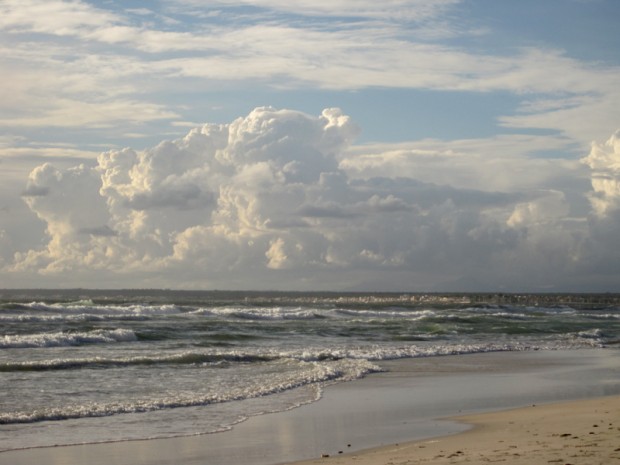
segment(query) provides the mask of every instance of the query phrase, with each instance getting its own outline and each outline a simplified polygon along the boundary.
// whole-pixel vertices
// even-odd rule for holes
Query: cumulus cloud
[[[95,259],[94,255],[98,253],[94,245],[83,232],[100,230],[106,226],[109,217],[104,200],[98,194],[99,178],[94,170],[83,165],[64,170],[57,169],[48,162],[32,170],[30,174],[27,186],[23,194],[24,201],[46,225],[46,232],[49,238],[46,249],[40,250],[30,250],[24,253],[16,253],[15,270],[35,269],[41,272],[60,272],[75,268],[77,262],[92,267]]]
[[[327,109],[317,116],[263,106],[228,124],[209,124],[193,129],[184,137],[138,152],[129,148],[100,153],[96,165],[59,169],[48,163],[33,169],[23,194],[26,203],[46,225],[48,241],[44,248],[22,251],[4,269],[16,272],[34,272],[55,276],[69,270],[104,271],[130,277],[159,276],[168,286],[199,287],[340,288],[347,286],[359,288],[408,289],[440,287],[450,280],[474,279],[494,288],[511,282],[526,287],[560,284],[552,270],[578,270],[580,262],[595,249],[588,246],[586,220],[571,217],[570,201],[561,189],[542,188],[526,193],[516,189],[492,190],[487,185],[461,186],[417,178],[428,171],[428,154],[413,151],[400,173],[390,170],[391,152],[360,156],[350,147],[360,129],[338,109]],[[586,161],[598,176],[617,175],[616,135],[605,144],[594,146]],[[613,190],[595,191],[594,196],[609,203]],[[442,160],[443,180],[449,180],[449,165]],[[374,174],[368,162],[378,167]]]
[[[620,208],[620,131],[616,131],[605,143],[593,143],[589,155],[581,161],[592,169],[592,186],[593,190],[590,194],[590,200],[595,211],[599,216],[603,217]]]
[[[620,280],[620,271],[618,267],[620,260],[619,234],[620,228],[620,132],[616,131],[611,137],[604,142],[593,142],[589,155],[581,159],[582,163],[591,169],[591,190],[587,194],[593,212],[588,219],[588,233],[583,241],[579,257],[585,275],[603,281]]]
[[[11,242],[9,237],[5,230],[1,229],[0,230],[0,250],[5,250],[9,248]],[[0,268],[4,265],[6,257],[7,258],[4,253],[0,253]]]
[[[543,225],[552,224],[556,222],[567,215],[569,210],[563,193],[556,191],[550,191],[544,193],[533,201],[518,204],[511,215],[507,220],[507,224],[512,227],[519,227],[522,225]]]
[[[328,178],[337,172],[336,154],[351,142],[358,130],[348,117],[334,109],[326,110],[316,118],[297,112],[258,107],[245,118],[240,118],[228,125],[207,125],[190,131],[184,138],[162,144],[142,152],[126,149],[102,153],[95,168],[80,166],[62,171],[46,163],[33,170],[23,195],[28,206],[46,223],[49,240],[47,249],[20,254],[17,258],[16,268],[32,267],[49,271],[89,266],[96,255],[99,266],[123,269],[169,267],[189,259],[206,260],[214,254],[210,267],[214,269],[230,267],[244,260],[244,249],[264,247],[262,254],[270,268],[282,268],[286,260],[284,239],[271,236],[286,227],[304,228],[309,226],[299,211],[329,191],[336,183]],[[300,242],[289,237],[286,243]]]

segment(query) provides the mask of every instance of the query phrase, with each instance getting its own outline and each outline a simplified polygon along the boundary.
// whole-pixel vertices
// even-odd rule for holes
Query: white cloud
[[[605,247],[612,247],[620,204],[617,134],[605,143],[595,143],[581,164],[577,158],[592,140],[602,141],[618,127],[618,66],[609,63],[578,60],[566,50],[524,42],[489,47],[480,36],[487,25],[470,17],[460,0],[329,1],[223,0],[208,3],[191,0],[170,0],[144,8],[123,9],[112,2],[42,0],[0,1],[0,73],[3,77],[0,154],[2,184],[20,177],[20,171],[43,159],[54,164],[32,170],[29,186],[14,188],[8,206],[18,212],[19,191],[40,220],[22,210],[2,226],[5,270],[46,273],[49,280],[60,279],[60,270],[81,269],[82,275],[112,270],[120,276],[161,277],[163,286],[170,275],[187,286],[206,286],[201,279],[242,280],[256,272],[277,285],[282,272],[312,288],[312,278],[331,286],[341,270],[347,270],[349,284],[374,281],[369,272],[381,270],[394,287],[406,288],[413,276],[428,283],[440,276],[460,277],[475,271],[479,280],[501,281],[511,267],[534,280],[532,269],[571,268],[577,273],[582,263],[603,264]],[[196,120],[201,106],[221,117],[244,106],[216,94],[234,94],[235,89],[280,97],[282,89],[301,102],[309,89],[322,100],[328,95],[376,111],[362,91],[379,88],[394,96],[397,89],[415,89],[444,98],[448,95],[498,97],[504,107],[479,125],[471,139],[454,139],[455,129],[446,123],[441,138],[351,146],[359,130],[343,113],[331,109],[316,117],[297,112],[262,108],[227,124],[201,126],[181,138],[143,150],[114,150],[99,155],[95,165],[91,140],[118,148],[129,138],[178,137],[179,129]],[[415,91],[400,105],[398,118],[421,117],[435,108],[416,108]],[[34,233],[25,241],[15,240],[17,230],[39,231],[43,223],[47,231],[45,247],[35,247]],[[367,140],[373,140],[396,115],[373,115],[382,122]],[[475,119],[474,109],[458,108]],[[481,138],[491,128],[496,135]]]
[[[551,152],[567,153],[575,150],[570,139],[558,136],[501,135],[482,139],[461,139],[446,141],[430,139],[404,143],[356,145],[350,148],[340,162],[340,166],[350,177],[365,179],[378,176],[395,177],[411,177],[440,185],[447,185],[461,189],[474,189],[489,192],[523,192],[564,182],[564,189],[574,182],[575,176],[582,176],[585,181],[589,174],[581,167],[578,160],[539,157],[538,153]]]
[[[569,211],[564,194],[557,191],[551,191],[544,193],[533,201],[518,204],[507,221],[508,226],[515,228],[526,226],[546,227],[550,224],[552,225],[563,218],[566,217]]]
[[[567,100],[561,96],[554,100],[543,99],[540,103],[536,101],[527,103],[519,114],[501,117],[500,122],[503,126],[520,129],[539,128],[557,130],[586,147],[589,141],[603,139],[617,127],[617,120],[615,115],[620,104],[620,93],[616,78],[618,70],[613,70],[614,78],[596,79],[599,83],[597,89],[593,88]],[[582,77],[592,83],[591,78],[584,76]]]
[[[69,2],[58,0],[4,0],[0,6],[0,28],[5,28],[12,32],[32,31],[32,32],[53,34],[62,36],[67,35],[76,35],[86,32],[90,29],[99,27],[103,24],[107,24],[120,21],[118,16],[93,7],[87,3],[79,1]]]
[[[602,223],[590,223],[571,216],[570,200],[562,190],[546,188],[552,167],[536,175],[537,190],[525,194],[519,182],[510,187],[507,177],[502,181],[503,191],[491,190],[483,181],[488,174],[474,168],[468,175],[478,180],[479,187],[449,185],[466,163],[450,163],[465,154],[412,151],[413,163],[398,173],[379,164],[375,174],[361,176],[351,141],[359,129],[337,109],[328,109],[318,116],[264,107],[228,124],[208,124],[190,131],[185,137],[139,152],[129,149],[101,153],[96,168],[81,166],[60,170],[47,163],[33,170],[23,195],[28,205],[46,225],[48,241],[44,248],[21,251],[4,270],[13,274],[39,273],[59,280],[68,270],[155,279],[176,286],[185,287],[252,282],[250,287],[313,288],[335,288],[334,273],[346,274],[349,285],[358,287],[374,280],[377,288],[416,288],[408,279],[425,276],[427,287],[431,276],[443,276],[444,281],[469,276],[495,287],[510,283],[514,287],[535,288],[544,277],[545,283],[558,286],[568,283],[583,264],[601,260],[601,250],[588,242],[588,233],[604,237]],[[603,145],[596,145],[585,161],[598,171],[617,172],[616,135]],[[529,161],[510,157],[505,169],[527,169]],[[373,160],[390,161],[390,154],[376,153]],[[439,158],[434,170],[426,164],[428,158]],[[529,170],[536,172],[546,165],[532,164]],[[484,156],[468,163],[483,166]],[[564,178],[569,176],[571,166],[564,166]],[[582,173],[572,164],[574,178]],[[416,161],[423,169],[415,171]]]
[[[70,128],[74,127],[89,128],[104,128],[118,125],[122,123],[129,124],[136,124],[156,120],[177,118],[177,114],[167,110],[160,105],[128,100],[117,100],[105,102],[82,102],[69,99],[62,99],[50,98],[44,104],[45,108],[41,108],[42,112],[36,115],[32,114],[19,118],[0,119],[0,125],[17,128],[22,127],[48,127]]]
[[[96,256],[102,253],[88,237],[101,237],[105,235],[92,233],[107,229],[108,215],[104,200],[98,195],[97,188],[100,181],[93,169],[81,165],[62,171],[47,163],[34,169],[31,173],[24,194],[24,200],[28,205],[46,225],[46,230],[49,240],[46,248],[42,250],[32,250],[16,255],[15,270],[36,268],[41,273],[57,273],[75,269],[77,263],[96,268],[100,266],[96,261]]]
[[[303,15],[312,15],[342,17],[390,18],[405,21],[429,19],[437,16],[448,7],[460,3],[462,0],[389,0],[379,3],[367,0],[301,0],[294,2],[289,2],[285,0],[218,0],[213,2],[213,6],[250,6]],[[205,4],[197,0],[175,0],[179,5],[202,6]]]
[[[287,262],[288,258],[285,251],[285,243],[282,238],[278,238],[270,241],[270,246],[265,254],[268,259],[267,267],[273,269],[282,269],[286,267]]]
[[[0,64],[5,80],[0,93],[3,103],[3,111],[0,117],[0,124],[8,128],[65,128],[120,127],[124,130],[130,125],[139,125],[146,122],[178,118],[177,114],[165,105],[145,100],[140,94],[148,89],[150,80],[145,79],[149,74],[147,64],[119,55],[108,55],[78,47],[69,47],[52,43],[26,42],[0,46]]]
[[[91,150],[86,150],[73,147],[56,147],[50,144],[52,146],[39,147],[31,145],[23,147],[18,147],[14,146],[4,148],[0,147],[0,158],[5,160],[12,159],[17,162],[21,159],[28,158],[40,158],[38,159],[48,158],[52,160],[57,160],[71,158],[76,160],[80,159],[84,160],[97,158],[98,153]]]
[[[593,192],[590,193],[590,199],[593,208],[597,215],[603,217],[615,211],[620,210],[620,131],[616,131],[605,143],[593,143],[589,155],[583,158],[582,162],[590,167],[592,171],[592,184]]]
[[[183,109],[172,104],[173,97],[187,88],[214,91],[223,87],[264,85],[271,88],[302,89],[357,90],[375,87],[470,92],[508,92],[528,98],[518,114],[501,116],[500,123],[511,128],[542,128],[556,130],[583,145],[602,138],[614,129],[612,120],[619,100],[617,67],[598,63],[588,63],[569,57],[564,51],[550,48],[516,48],[509,56],[443,43],[440,37],[420,37],[418,31],[430,27],[451,29],[453,34],[470,37],[480,32],[466,30],[450,15],[459,0],[373,2],[344,0],[334,2],[220,1],[205,7],[204,2],[182,1],[165,3],[160,9],[172,8],[173,15],[187,19],[174,5],[209,14],[205,21],[186,21],[181,28],[146,12],[100,9],[84,1],[7,0],[0,5],[1,67],[4,80],[0,95],[6,113],[0,124],[13,128],[68,127],[121,128],[123,132],[144,132],[136,126],[169,120],[169,124],[184,120]],[[243,21],[234,19],[240,14],[234,6],[260,7],[243,11]],[[288,14],[302,15],[306,20],[295,19]],[[325,21],[311,20],[315,16],[326,17]],[[265,16],[265,10],[280,13]]]
[[[228,125],[206,125],[173,142],[166,142],[140,153],[129,149],[102,153],[94,170],[81,167],[62,172],[47,164],[33,170],[25,193],[28,204],[46,224],[50,240],[47,249],[20,256],[16,268],[46,263],[45,270],[63,270],[72,259],[76,268],[89,265],[78,259],[76,251],[84,244],[103,248],[98,255],[102,264],[117,267],[155,266],[187,258],[187,251],[192,250],[193,255],[219,252],[210,248],[213,241],[223,244],[223,249],[238,248],[240,242],[258,240],[257,248],[265,244],[270,234],[290,221],[289,216],[307,201],[306,186],[320,186],[322,174],[336,169],[335,154],[350,141],[356,131],[349,119],[336,110],[327,110],[317,119],[295,112],[260,108]],[[269,263],[280,268],[285,260],[273,249]],[[74,204],[59,201],[60,190]],[[72,249],[74,253],[61,253],[62,248]],[[87,208],[91,215],[81,214]],[[306,226],[299,217],[299,226]],[[99,211],[96,219],[91,216]]]

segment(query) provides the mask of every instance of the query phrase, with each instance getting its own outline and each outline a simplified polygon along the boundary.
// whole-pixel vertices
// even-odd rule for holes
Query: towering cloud
[[[185,137],[139,152],[127,148],[102,153],[93,167],[79,166],[61,171],[48,163],[33,169],[23,195],[30,208],[46,224],[48,240],[45,247],[17,254],[10,270],[58,275],[66,271],[104,272],[118,276],[149,277],[153,283],[179,287],[276,287],[294,289],[360,287],[407,289],[441,287],[448,280],[474,280],[496,288],[519,276],[518,287],[554,284],[553,270],[575,271],[584,255],[596,250],[586,242],[585,220],[570,218],[570,205],[564,191],[546,188],[528,193],[457,187],[416,179],[416,157],[410,159],[403,173],[386,170],[379,160],[391,160],[391,154],[358,157],[347,151],[359,130],[339,109],[326,109],[318,116],[264,107],[225,125],[208,124],[190,131]],[[591,154],[583,160],[594,170],[592,201],[598,215],[606,214],[618,206],[618,136],[613,136],[604,146],[594,145]],[[424,154],[418,166],[428,172],[428,154]],[[377,167],[375,175],[369,161]]]
[[[593,191],[590,196],[590,200],[595,211],[598,215],[602,217],[620,208],[620,131],[618,131],[603,144],[593,143],[589,155],[581,160],[592,169],[592,185]]]
[[[341,198],[331,199],[333,189],[347,190],[346,182],[338,168],[336,157],[355,137],[358,128],[337,109],[326,110],[318,117],[312,117],[298,112],[258,108],[244,118],[240,118],[228,125],[208,125],[193,130],[182,139],[164,143],[140,153],[126,149],[100,154],[95,168],[80,166],[62,172],[47,163],[32,172],[23,196],[31,209],[47,224],[48,244],[45,249],[18,255],[15,267],[49,272],[95,266],[122,271],[140,269],[159,270],[188,265],[193,269],[199,264],[206,270],[229,270],[240,266],[282,268],[310,253],[300,242],[323,236],[315,232],[291,233],[309,228],[311,221],[304,217],[304,210],[313,205],[320,209]]]

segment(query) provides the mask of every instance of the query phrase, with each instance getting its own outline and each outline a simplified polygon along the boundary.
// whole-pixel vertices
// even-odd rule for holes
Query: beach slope
[[[620,395],[592,399],[527,407],[505,411],[460,417],[456,420],[475,426],[470,431],[450,436],[425,441],[391,445],[357,453],[300,462],[297,465],[397,465],[430,464],[437,465],[467,463],[475,464],[492,463],[508,463],[512,465],[553,464],[590,465],[620,463]]]
[[[284,412],[254,416],[223,433],[146,440],[0,451],[0,465],[39,465],[43,464],[88,465],[272,465],[307,460],[304,464],[383,465],[468,463],[553,464],[591,465],[620,463],[620,361],[616,350],[573,350],[490,353],[397,360],[382,363],[387,370],[356,381],[327,386],[320,401]],[[33,434],[52,434],[57,422],[22,426]],[[100,419],[94,418],[78,424],[98,425]],[[74,440],[80,442],[80,428],[76,427]]]

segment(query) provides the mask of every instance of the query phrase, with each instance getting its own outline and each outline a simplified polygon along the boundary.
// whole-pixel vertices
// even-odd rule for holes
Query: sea
[[[506,351],[545,351],[579,349],[620,350],[620,294],[490,294],[360,293],[320,293],[145,290],[74,290],[0,290],[0,451],[37,447],[198,435],[228,430],[251,416],[291,409],[319,400],[326,385],[349,382],[386,369],[386,360]]]

